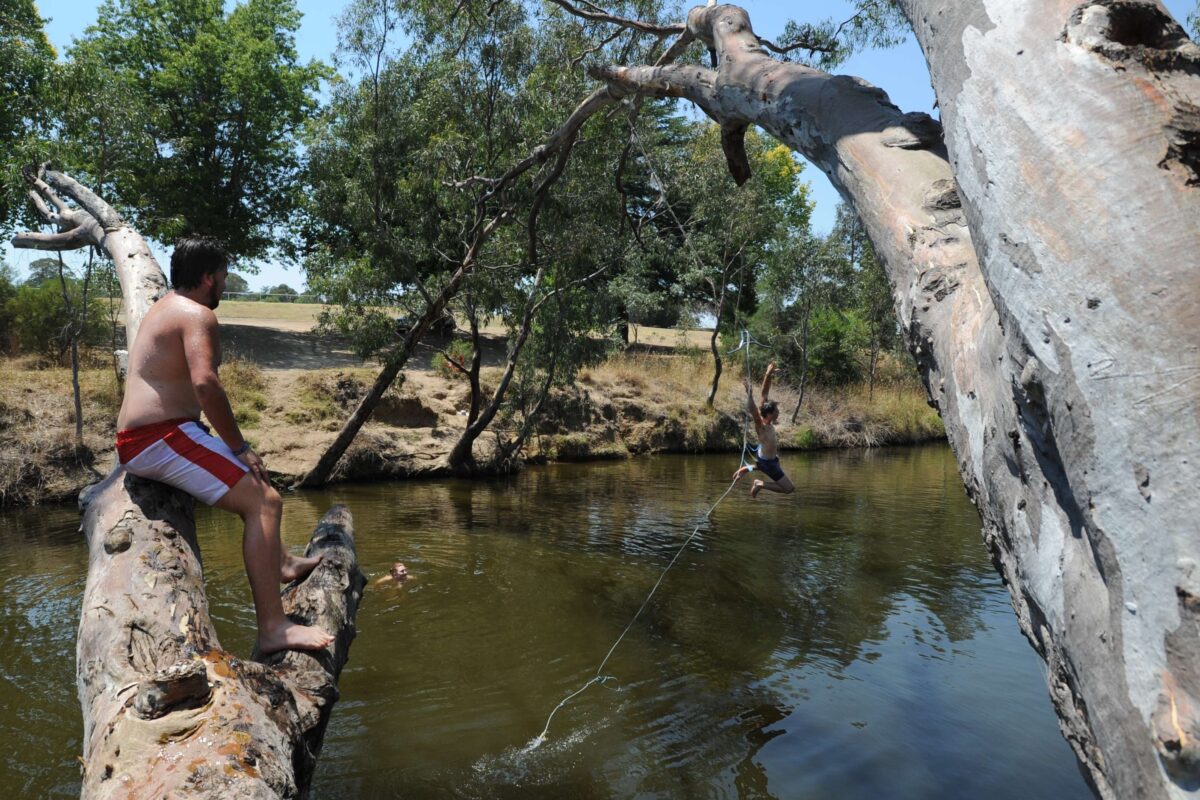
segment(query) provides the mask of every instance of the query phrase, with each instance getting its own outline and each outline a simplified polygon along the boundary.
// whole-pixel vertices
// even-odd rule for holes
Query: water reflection
[[[752,502],[740,492],[730,496],[687,550],[605,668],[614,680],[591,688],[556,715],[547,744],[524,751],[558,701],[587,681],[704,511],[729,483],[729,457],[669,457],[535,469],[511,479],[349,487],[290,496],[285,500],[285,533],[297,545],[334,501],[352,506],[363,568],[374,577],[401,560],[414,578],[402,585],[371,586],[359,616],[360,626],[318,771],[315,797],[828,797],[1029,796],[1088,797],[1069,750],[1057,732],[1036,658],[1017,631],[1010,607],[979,540],[977,517],[965,499],[948,449],[926,449],[789,456],[786,465],[799,493]],[[37,746],[0,770],[0,784],[26,786],[32,794],[72,793],[78,712],[73,690],[72,639],[85,564],[71,512],[29,525],[30,516],[0,517],[0,576],[9,602],[0,621],[8,653],[36,651],[4,662],[3,723],[8,734],[39,713],[52,718],[56,731],[21,733]],[[254,628],[235,525],[225,515],[201,514],[198,525],[212,607],[224,646],[248,652]]]

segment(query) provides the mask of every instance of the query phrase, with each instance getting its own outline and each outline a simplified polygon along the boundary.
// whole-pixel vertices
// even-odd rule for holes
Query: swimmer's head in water
[[[399,582],[407,580],[408,574],[406,566],[400,562],[396,562],[391,566],[389,573],[392,578]]]

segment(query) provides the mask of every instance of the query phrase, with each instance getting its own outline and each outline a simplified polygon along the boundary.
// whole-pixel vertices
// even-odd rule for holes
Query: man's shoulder
[[[171,320],[184,327],[189,328],[201,327],[206,328],[217,326],[217,317],[212,309],[176,294],[170,293],[159,300],[156,306],[161,307],[160,313],[168,316]]]

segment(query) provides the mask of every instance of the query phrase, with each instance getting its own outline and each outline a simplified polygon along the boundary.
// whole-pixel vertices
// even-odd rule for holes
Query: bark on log
[[[314,653],[285,652],[257,661],[238,660],[220,649],[208,611],[194,529],[191,498],[160,483],[137,479],[118,467],[103,481],[81,495],[90,562],[77,641],[77,684],[84,717],[83,798],[206,797],[304,797],[336,695],[336,682],[355,632],[354,620],[365,579],[358,569],[349,512],[339,506],[328,513],[309,542],[308,555],[323,554],[325,559],[301,585],[287,588],[284,610],[297,621],[321,626],[337,636],[328,649]],[[133,340],[147,310],[166,288],[165,277],[142,237],[99,198],[66,175],[44,168],[28,175],[31,200],[46,221],[59,227],[60,234],[21,234],[13,238],[14,247],[65,249],[93,245],[104,249],[114,261],[122,289],[129,342]],[[72,208],[61,196],[72,198],[80,207]]]
[[[292,618],[336,633],[329,649],[313,653],[287,652],[267,657],[262,664],[236,658],[220,648],[208,613],[190,496],[132,476],[119,469],[83,496],[90,564],[77,645],[78,687],[85,720],[83,798],[206,797],[304,797],[337,692],[336,683],[355,633],[354,619],[365,580],[357,565],[349,512],[339,505],[318,524],[306,553],[325,557],[303,584],[289,586],[284,595],[285,610]]]
[[[990,379],[976,390],[991,410],[978,420],[946,418],[959,441],[979,441],[985,447],[958,450],[967,484],[981,512],[990,549],[1011,589],[1023,630],[1048,663],[1050,686],[1064,732],[1103,797],[1183,797],[1200,786],[1200,525],[1200,391],[1200,50],[1156,1],[1124,0],[1050,3],[1028,0],[902,0],[931,68],[955,173],[990,295],[995,299],[1004,336]]]

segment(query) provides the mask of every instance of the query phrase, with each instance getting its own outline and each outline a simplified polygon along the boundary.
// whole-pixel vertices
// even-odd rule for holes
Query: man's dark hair
[[[178,241],[171,256],[170,269],[171,284],[174,289],[191,289],[199,286],[204,275],[214,273],[229,265],[231,259],[227,250],[218,239],[207,237],[188,237]]]
[[[778,407],[776,401],[764,401],[760,407],[760,416],[764,418],[778,411]]]

